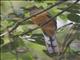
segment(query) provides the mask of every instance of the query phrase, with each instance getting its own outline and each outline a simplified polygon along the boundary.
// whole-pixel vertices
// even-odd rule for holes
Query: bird
[[[59,51],[58,44],[56,39],[56,35],[57,25],[56,18],[55,18],[48,23],[41,27],[41,29],[43,32],[44,39],[46,47],[46,51],[47,50],[49,54],[56,53],[60,52]],[[46,11],[42,13],[35,16],[31,18],[33,23],[39,26],[43,25],[45,23],[50,20],[52,16],[49,14],[50,13]],[[44,9],[39,8],[35,6],[33,6],[29,8],[26,9],[29,11],[30,15],[33,15],[43,10]]]

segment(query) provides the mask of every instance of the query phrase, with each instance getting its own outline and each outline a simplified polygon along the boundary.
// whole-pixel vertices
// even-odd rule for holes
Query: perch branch
[[[53,20],[51,19],[53,19],[60,15],[68,9],[70,8],[78,2],[80,0],[77,0],[77,1],[72,4],[72,5],[66,8],[62,11],[56,15],[54,16],[42,25],[33,29],[28,31],[21,34],[19,35],[23,35],[31,32],[42,27],[51,21]]]
[[[14,26],[9,29],[9,33],[10,33],[16,29],[21,23],[31,18],[44,12],[58,5],[63,3],[64,2],[66,1],[59,1],[61,2],[57,2],[57,3],[52,5],[46,9],[44,9],[44,10],[33,15],[29,17],[25,18],[24,19],[19,21],[13,25]],[[3,33],[0,35],[1,36],[3,36],[8,33],[7,31]]]

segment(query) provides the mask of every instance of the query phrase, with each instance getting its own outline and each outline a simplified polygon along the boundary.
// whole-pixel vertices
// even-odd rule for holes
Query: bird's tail
[[[59,51],[59,50],[56,38],[55,36],[51,37],[48,36],[44,34],[45,42],[48,52],[48,53],[52,54],[50,53],[58,53]]]

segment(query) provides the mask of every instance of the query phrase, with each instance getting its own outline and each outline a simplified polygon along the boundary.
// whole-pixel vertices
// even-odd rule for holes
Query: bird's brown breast
[[[32,22],[35,24],[39,25],[40,26],[44,24],[45,23],[51,19],[48,17],[48,13],[46,12],[43,13],[38,15],[32,18]],[[51,21],[45,25],[41,28],[44,32],[50,36],[53,36],[55,32],[56,28],[55,24],[57,24],[53,21]]]

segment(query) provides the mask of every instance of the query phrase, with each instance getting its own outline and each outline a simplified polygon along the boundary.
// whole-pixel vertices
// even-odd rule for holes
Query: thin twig
[[[78,27],[79,26],[75,27],[76,25],[75,23],[73,29],[72,35],[71,33],[72,36],[70,41],[69,39],[65,45],[66,48],[65,48],[63,52],[65,53],[68,47],[69,47],[73,40],[74,42],[75,38],[74,40],[75,36],[76,38],[77,30],[74,30],[74,27],[75,29],[78,28]]]
[[[58,2],[57,3],[52,5],[46,9],[44,9],[44,10],[33,15],[29,17],[25,18],[22,20],[21,20],[14,24],[12,28],[10,28],[9,33],[10,33],[16,29],[21,23],[31,18],[44,12],[47,11],[52,8],[63,3],[64,2],[66,1],[60,1]],[[9,32],[5,32],[0,35],[1,36],[3,36]],[[35,29],[34,28],[34,30],[35,30]]]
[[[69,23],[67,24],[66,24],[58,28],[57,31],[65,27],[73,24],[74,23]]]
[[[76,36],[76,32],[78,31],[76,31],[74,32],[74,30],[71,28],[73,30],[70,32],[72,33],[73,31],[74,33],[72,36],[72,34],[70,34],[70,37],[68,38],[68,42],[64,44],[66,45],[62,48],[66,47],[65,48],[64,50],[63,48],[63,51],[60,55],[59,60],[63,60],[61,59],[63,58],[65,53],[66,53],[67,49],[70,45],[72,42],[72,41],[76,40],[74,39],[75,37],[74,36]]]

